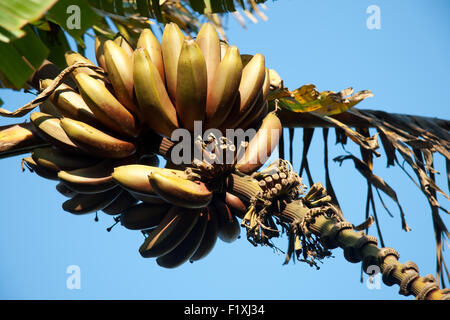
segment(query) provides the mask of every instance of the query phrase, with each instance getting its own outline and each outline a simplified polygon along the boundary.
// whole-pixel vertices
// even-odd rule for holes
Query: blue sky
[[[0,299],[313,299],[406,299],[398,294],[398,287],[388,287],[382,284],[380,290],[369,290],[365,283],[360,283],[360,264],[351,264],[344,259],[340,249],[334,250],[334,258],[326,260],[318,271],[302,263],[282,265],[285,256],[265,247],[254,248],[244,237],[229,245],[220,241],[207,259],[172,270],[161,269],[153,259],[144,259],[137,253],[144,236],[117,226],[110,234],[104,230],[114,222],[111,217],[99,214],[100,222],[94,222],[94,215],[74,216],[61,210],[61,204],[66,199],[55,191],[55,183],[27,172],[21,173],[19,157],[0,160],[0,216]],[[450,19],[450,5],[448,1],[428,1],[410,0],[332,1],[268,0],[266,13],[270,20],[253,25],[249,20],[245,31],[229,16],[228,21],[228,35],[230,43],[238,46],[242,53],[263,53],[266,58],[266,65],[277,70],[291,90],[307,83],[313,83],[321,90],[338,91],[351,86],[357,91],[370,88],[375,96],[363,102],[357,107],[450,119],[450,107],[446,97],[450,86]],[[375,173],[385,179],[397,192],[412,231],[408,233],[402,231],[398,211],[394,203],[384,197],[395,216],[391,219],[379,204],[378,211],[386,245],[398,249],[402,261],[413,260],[419,265],[422,274],[435,273],[435,247],[429,207],[423,195],[398,167],[386,169],[386,157],[375,160]],[[354,169],[352,163],[346,161],[341,167],[330,161],[331,177],[345,216],[356,225],[363,221],[367,184]],[[316,180],[324,181],[322,132],[317,131],[309,155],[312,173]],[[32,99],[31,95],[2,90],[0,96],[8,109],[17,108]],[[67,268],[75,264],[81,269],[81,290],[70,290],[66,288]],[[370,30],[366,27],[367,9],[371,5],[378,5],[381,11],[381,30]],[[298,169],[301,155],[302,131],[295,131],[294,167]],[[335,131],[330,131],[330,159],[345,153],[341,147],[333,145]],[[444,170],[445,163],[441,156],[435,156],[437,170]],[[439,186],[446,187],[445,171],[437,177]],[[277,242],[283,250],[287,247],[286,238]],[[95,61],[90,41],[87,55]],[[0,125],[12,123],[11,119],[0,119]],[[359,155],[358,148],[349,146],[348,150]],[[448,207],[448,202],[441,197],[440,201]],[[443,220],[449,222],[448,215]],[[370,233],[375,234],[374,226]]]

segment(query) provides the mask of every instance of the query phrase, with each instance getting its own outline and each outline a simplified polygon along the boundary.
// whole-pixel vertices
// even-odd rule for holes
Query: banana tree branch
[[[367,235],[361,231],[355,231],[354,225],[349,222],[340,220],[323,212],[312,217],[307,214],[309,210],[300,199],[286,204],[283,211],[277,214],[281,221],[291,225],[300,222],[305,223],[309,232],[317,236],[328,249],[333,249],[339,247],[344,250],[344,256],[349,262],[357,263],[362,261],[364,271],[368,273],[368,266],[376,266],[381,270],[383,282],[390,287],[395,284],[400,286],[399,293],[406,296],[413,295],[418,299],[437,300],[450,299],[450,290],[440,288],[433,275],[420,276],[418,267],[414,262],[408,261],[404,263],[399,262],[399,254],[393,248],[379,248],[375,237]],[[248,204],[262,190],[259,186],[257,181],[248,176],[243,176],[232,174],[228,180],[228,191],[235,195]]]

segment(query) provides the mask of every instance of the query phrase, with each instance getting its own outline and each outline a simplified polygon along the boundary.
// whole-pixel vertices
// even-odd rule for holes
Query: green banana
[[[134,95],[133,70],[133,63],[132,59],[126,51],[115,42],[111,40],[107,40],[104,44],[104,57],[108,72],[108,77],[114,89],[115,96],[119,102],[133,114],[137,114],[136,102]]]
[[[261,125],[257,132],[248,145],[242,158],[238,160],[236,168],[242,173],[249,174],[259,169],[267,160],[277,145],[281,134],[282,128],[281,122],[274,112],[269,112],[263,120]]]
[[[214,90],[208,90],[207,102],[206,103],[206,118],[207,128],[218,128],[221,124],[228,116],[232,109],[231,107],[236,99],[242,75],[242,65],[238,48],[234,46],[228,47],[228,48],[224,57],[220,63],[216,71],[214,80],[212,84]]]
[[[151,29],[144,29],[141,33],[138,40],[137,44],[137,48],[141,48],[146,49],[152,62],[157,69],[160,75],[162,82],[165,83],[164,62],[163,62],[161,46],[158,40],[154,35]]]
[[[139,201],[134,197],[127,191],[123,190],[116,199],[112,202],[106,207],[102,209],[103,212],[109,215],[116,215],[120,214],[126,210],[128,208],[134,205]]]
[[[138,103],[139,111],[143,121],[153,130],[159,134],[165,136],[170,137],[173,130],[178,129],[178,123],[176,111],[169,97],[163,82],[156,67],[151,60],[146,50],[142,48],[137,48],[134,54],[134,59],[133,74],[135,87],[135,91]]]
[[[164,218],[168,213],[172,205],[168,204],[155,204],[141,203],[130,207],[123,211],[120,217],[121,224],[126,228],[132,230],[142,230],[152,228],[158,226]]]
[[[208,206],[208,220],[206,229],[203,237],[199,246],[195,252],[190,258],[190,262],[197,261],[204,258],[211,252],[215,245],[217,241],[218,235],[218,226],[217,215],[214,210],[213,206]]]
[[[173,206],[168,212],[161,222],[148,236],[140,247],[139,251],[142,257],[146,258],[153,257],[158,257],[166,254],[176,247],[185,239],[197,222],[199,215],[198,210],[189,210]]]
[[[208,222],[208,218],[207,211],[204,211],[199,214],[199,217],[195,225],[190,232],[182,242],[172,250],[168,253],[157,258],[156,261],[159,266],[167,268],[175,268],[181,265],[189,259],[196,251],[199,247],[201,243],[205,233]]]
[[[61,151],[57,149],[50,147],[44,147],[42,148],[36,148],[33,150],[32,157],[35,162],[39,165],[49,170],[54,172],[58,172],[62,170],[72,170],[92,165],[98,160],[86,157],[76,156],[72,154],[68,154]]]
[[[117,187],[110,190],[101,193],[93,194],[77,194],[72,198],[64,202],[62,205],[63,210],[78,215],[92,213],[101,210],[107,206],[115,200],[119,195],[121,191],[121,188]]]
[[[45,140],[49,142],[53,145],[65,151],[73,153],[78,153],[83,151],[70,139],[62,128],[60,124],[60,119],[44,113],[40,112],[33,112],[30,116],[31,121],[35,127],[38,134],[40,136]]]
[[[194,131],[194,121],[203,121],[205,116],[207,89],[207,72],[205,59],[198,45],[192,40],[185,40],[180,53],[177,70],[176,103],[176,111],[182,126],[192,132]]]
[[[165,26],[163,33],[161,44],[162,53],[164,65],[165,78],[167,86],[167,90],[172,102],[175,102],[177,83],[177,73],[178,61],[182,46],[185,38],[179,27],[174,23],[170,23]]]
[[[108,128],[117,133],[129,137],[137,137],[139,132],[135,118],[133,116],[115,97],[106,87],[102,82],[84,73],[80,73],[75,76],[75,79],[79,87],[81,95],[98,120],[100,122]]]
[[[68,118],[63,118],[60,122],[62,127],[72,141],[73,141],[80,147],[94,156],[108,158],[125,158],[135,153],[136,148],[133,143],[116,138],[101,131],[85,123]]]
[[[225,242],[230,243],[234,241],[239,237],[240,233],[240,225],[236,217],[231,212],[227,205],[223,201],[218,198],[214,198],[213,205],[217,215],[218,223],[218,236],[221,240]]]
[[[65,185],[70,189],[78,193],[91,194],[103,192],[111,189],[117,186],[111,175],[114,169],[114,162],[108,159],[107,159],[93,166],[67,171],[62,170],[58,172],[58,177],[62,182]]]
[[[194,182],[178,175],[168,170],[169,171],[161,171],[152,173],[149,177],[150,184],[158,195],[165,200],[175,205],[186,208],[201,208],[207,206],[211,201],[213,193],[201,182]]]
[[[87,106],[82,97],[73,89],[66,84],[62,83],[62,84],[58,86],[49,98],[49,99],[58,110],[62,116],[71,118],[77,120],[82,121],[95,126],[99,123],[91,109]],[[41,88],[44,89],[48,87],[51,84],[52,80],[46,79],[41,81]]]
[[[215,82],[214,80],[217,69],[221,60],[221,56],[220,41],[217,33],[215,29],[211,23],[204,23],[200,29],[195,40],[202,52],[206,63],[207,77],[207,95],[209,95],[212,91],[216,90]]]

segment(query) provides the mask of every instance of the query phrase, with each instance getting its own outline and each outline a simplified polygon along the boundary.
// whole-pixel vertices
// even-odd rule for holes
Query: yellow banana
[[[189,180],[169,171],[158,171],[160,172],[155,172],[149,176],[149,179],[154,191],[164,199],[169,202],[180,207],[191,208],[199,208],[207,206],[210,202],[213,194],[202,182],[196,182]]]
[[[255,54],[244,68],[243,68],[241,81],[239,87],[239,98],[236,103],[239,107],[238,112],[231,112],[228,118],[224,121],[223,125],[227,128],[234,128],[239,121],[246,117],[249,112],[251,112],[258,98],[262,91],[262,86],[265,79],[265,65],[264,56],[260,54]]]
[[[199,247],[204,236],[208,221],[208,217],[206,209],[205,211],[200,212],[199,217],[195,225],[190,232],[182,242],[172,250],[168,253],[157,258],[156,261],[159,266],[167,268],[175,268],[181,265],[188,260],[196,251]]]
[[[57,173],[57,171],[50,170],[43,166],[36,163],[36,161],[31,157],[26,157],[22,159],[22,168],[24,164],[31,172],[34,172],[40,176],[46,179],[53,180],[58,180]]]
[[[214,210],[213,206],[208,206],[208,220],[206,229],[203,237],[199,246],[195,252],[190,258],[190,262],[197,261],[204,258],[211,252],[215,245],[217,241],[218,235],[218,226],[217,215]]]
[[[65,53],[65,59],[68,66],[70,66],[78,62],[82,62],[90,64],[95,66],[95,65],[92,61],[80,54],[76,52],[72,51],[69,51]],[[80,67],[82,68],[77,68],[72,72],[72,76],[76,77],[76,75],[81,73],[85,73],[97,79],[104,81],[105,77],[92,69],[85,67]]]
[[[166,215],[158,226],[148,236],[140,247],[139,252],[145,258],[163,256],[172,250],[182,242],[190,232],[198,220],[199,214],[198,210],[191,210],[180,208],[173,206]]]
[[[139,130],[136,121],[132,114],[123,106],[105,86],[101,81],[95,79],[84,73],[78,73],[75,77],[77,83],[80,89],[81,96],[100,122],[108,128],[115,132],[128,137],[137,137]]]
[[[53,145],[65,151],[73,153],[78,153],[83,151],[70,139],[62,128],[60,124],[60,119],[54,117],[50,115],[40,112],[33,112],[30,116],[31,121],[35,127],[38,134],[45,140],[49,142]]]
[[[61,121],[61,126],[67,134],[71,140],[77,144],[81,148],[93,155],[93,156],[109,158],[125,158],[135,153],[136,149],[135,145],[133,143],[116,138],[97,129],[85,123],[68,118],[63,118]]]
[[[256,134],[250,142],[242,158],[238,160],[236,168],[242,173],[249,174],[259,169],[267,160],[278,143],[282,128],[281,122],[274,112],[269,112],[266,116]]]
[[[239,237],[240,233],[240,225],[236,217],[231,212],[227,205],[223,201],[218,198],[215,198],[213,204],[215,210],[217,215],[218,223],[218,236],[221,240],[225,242],[230,243],[234,241]]]
[[[130,207],[123,211],[120,217],[121,224],[126,228],[132,230],[142,230],[152,228],[158,226],[167,214],[172,205],[168,204],[155,204],[141,203]]]
[[[131,113],[136,114],[137,112],[136,103],[134,95],[133,72],[133,63],[132,59],[126,51],[115,42],[111,40],[107,40],[104,44],[104,57],[108,72],[108,77],[114,89],[115,96],[120,103],[128,109]]]
[[[114,162],[108,159],[107,159],[93,166],[67,171],[62,170],[58,172],[58,178],[70,189],[78,193],[89,194],[104,192],[117,186],[116,182],[112,178],[112,173],[114,169]]]
[[[232,106],[237,96],[242,74],[242,65],[238,48],[234,46],[228,47],[228,48],[224,57],[220,63],[216,71],[214,80],[212,83],[213,89],[208,91],[206,106],[206,122],[208,128],[218,128],[227,117],[232,110],[231,106]]]
[[[120,36],[116,38],[115,37],[114,42],[121,47],[130,58],[132,58],[134,50],[125,38],[121,36]]]
[[[57,108],[61,115],[67,117],[94,125],[98,125],[98,121],[92,111],[87,105],[81,96],[74,89],[63,83],[59,86],[58,86],[49,98],[53,105]],[[47,79],[41,81],[41,88],[44,89],[48,87],[53,80]]]
[[[86,157],[76,156],[72,154],[68,154],[54,148],[50,147],[43,147],[34,149],[32,155],[33,160],[39,165],[49,170],[56,172],[63,170],[72,170],[89,166],[94,164],[97,160],[90,158]]]
[[[211,23],[204,23],[200,29],[195,40],[202,52],[206,63],[207,77],[207,85],[208,95],[214,90],[216,90],[215,82],[214,80],[217,69],[221,60],[221,54],[220,43],[218,35],[215,29]]]
[[[118,187],[109,190],[101,193],[93,194],[77,194],[72,198],[64,202],[62,205],[63,210],[77,215],[91,213],[101,210],[107,206],[117,198],[121,191],[122,190]]]
[[[134,205],[139,201],[131,195],[128,191],[124,190],[123,190],[117,198],[106,207],[102,209],[103,212],[109,215],[116,215],[120,214],[126,210],[128,208]]]
[[[194,121],[203,121],[205,116],[207,88],[207,74],[206,63],[201,50],[197,44],[192,40],[185,40],[180,53],[177,70],[176,103],[177,114],[183,127],[192,132],[194,131]]]
[[[161,46],[158,40],[154,35],[151,29],[144,29],[141,33],[138,40],[137,44],[137,48],[141,48],[146,49],[151,60],[157,69],[160,75],[162,82],[165,83],[164,62],[163,62]]]
[[[135,87],[135,91],[138,103],[140,115],[145,123],[153,130],[159,134],[165,136],[170,137],[173,130],[178,129],[178,123],[176,111],[169,97],[163,82],[156,67],[150,59],[146,50],[141,48],[137,48],[134,54],[134,59],[133,74]]]
[[[164,65],[165,77],[166,82],[167,86],[167,90],[172,102],[175,102],[177,82],[177,73],[178,61],[182,46],[185,38],[179,27],[174,23],[170,23],[165,26],[163,33],[161,44],[162,53]]]

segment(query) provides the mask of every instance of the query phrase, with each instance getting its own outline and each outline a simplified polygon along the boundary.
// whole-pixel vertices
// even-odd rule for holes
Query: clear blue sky
[[[55,182],[45,180],[29,172],[21,173],[19,156],[0,161],[0,216],[0,299],[404,299],[398,293],[398,287],[381,286],[381,290],[370,290],[359,280],[361,264],[351,264],[344,259],[340,248],[334,251],[334,258],[326,260],[319,271],[301,263],[282,265],[285,255],[278,255],[268,248],[255,248],[243,237],[230,245],[219,241],[214,250],[205,260],[192,264],[188,263],[174,270],[161,269],[153,259],[144,259],[137,253],[144,236],[117,226],[110,234],[104,230],[114,222],[111,217],[99,214],[100,222],[94,222],[94,215],[77,217],[63,211],[60,204],[66,199],[55,191]],[[379,0],[333,1],[268,0],[265,13],[269,18],[268,22],[250,23],[245,31],[230,16],[228,34],[231,43],[238,46],[242,53],[263,53],[268,67],[276,69],[291,89],[313,82],[320,90],[339,90],[352,86],[356,90],[371,89],[375,96],[362,103],[358,107],[405,113],[450,118],[450,104],[447,98],[450,86],[450,5],[448,1]],[[398,211],[394,203],[385,198],[395,216],[391,219],[379,204],[378,208],[386,244],[400,251],[401,261],[414,260],[424,274],[435,272],[435,247],[429,207],[423,195],[399,168],[386,169],[386,160],[383,156],[375,161],[375,172],[394,187],[405,210],[408,224],[414,230],[409,233],[402,231]],[[363,220],[366,191],[366,184],[348,161],[341,167],[331,162],[332,179],[346,218],[356,224]],[[321,132],[317,131],[310,153],[311,170],[316,180],[324,181]],[[33,96],[2,90],[0,94],[7,108],[12,109],[25,104]],[[366,26],[366,8],[374,4],[381,8],[381,30],[368,30]],[[66,267],[77,264],[81,270],[81,290],[66,289]],[[295,141],[294,167],[299,167],[302,133],[297,131]],[[331,144],[330,159],[344,153],[342,149]],[[444,170],[445,164],[441,156],[436,156],[437,169]],[[445,172],[436,178],[442,187],[446,189]],[[88,47],[88,56],[93,59],[93,42]],[[0,119],[0,125],[11,123],[10,119]],[[288,246],[284,239],[279,244],[283,250]],[[330,142],[334,142],[334,131],[330,131]],[[358,148],[348,147],[358,155]],[[441,196],[440,201],[449,206]]]

